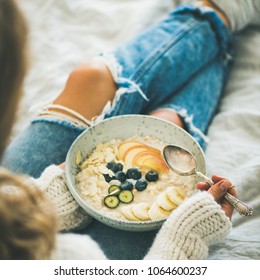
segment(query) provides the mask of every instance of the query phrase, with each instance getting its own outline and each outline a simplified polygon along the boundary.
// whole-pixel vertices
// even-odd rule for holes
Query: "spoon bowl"
[[[166,162],[171,169],[177,174],[183,176],[187,176],[196,175],[211,186],[215,183],[212,180],[197,170],[197,164],[195,159],[193,155],[187,150],[179,146],[173,145],[166,145],[163,150],[163,155]],[[249,205],[245,203],[228,193],[227,192],[224,196],[229,202],[238,212],[242,216],[248,216],[253,214],[253,208]]]
[[[168,145],[164,148],[163,152],[164,158],[166,162],[174,172],[180,175],[184,176],[188,176],[196,174],[196,161],[192,154],[185,149],[175,145]]]

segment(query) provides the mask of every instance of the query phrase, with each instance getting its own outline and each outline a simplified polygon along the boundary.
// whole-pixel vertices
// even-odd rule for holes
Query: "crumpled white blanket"
[[[211,140],[206,151],[206,156],[210,173],[216,173],[227,177],[238,187],[239,197],[240,198],[254,207],[254,214],[250,217],[240,217],[236,212],[233,218],[234,223],[232,232],[225,243],[211,248],[210,258],[215,259],[260,259],[260,52],[258,47],[260,43],[260,27],[249,27],[236,37],[235,41],[236,49],[236,56],[234,65],[233,65],[224,95],[220,105],[220,110],[214,119],[208,134]]]
[[[174,1],[168,0],[95,0],[65,0],[61,1],[47,0],[20,0],[19,2],[28,18],[30,26],[30,42],[31,64],[25,86],[25,94],[19,110],[17,122],[13,132],[13,137],[27,126],[35,111],[28,111],[28,107],[37,103],[52,99],[61,91],[68,75],[75,66],[102,50],[112,49],[162,17],[174,7]],[[223,243],[211,248],[209,259],[260,259],[260,54],[259,50],[260,40],[260,27],[250,27],[236,38],[237,55],[219,110],[210,127],[208,134],[210,141],[206,153],[209,175],[216,174],[229,178],[238,188],[240,198],[254,206],[255,210],[254,215],[250,217],[241,217],[236,213],[233,218],[234,226],[229,238]]]

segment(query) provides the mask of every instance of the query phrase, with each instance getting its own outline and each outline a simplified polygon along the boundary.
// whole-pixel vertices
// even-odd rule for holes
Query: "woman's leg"
[[[117,87],[109,70],[103,62],[99,59],[94,59],[79,66],[73,70],[69,77],[63,90],[56,100],[52,103],[61,105],[69,108],[76,111],[90,121],[94,117],[99,115],[102,111],[107,102],[111,102],[113,100]]]
[[[73,109],[89,120],[98,115],[98,120],[117,115],[132,113],[144,113],[152,111],[168,98],[173,95],[201,69],[216,57],[225,55],[229,34],[227,29],[213,11],[201,11],[192,7],[187,7],[171,13],[166,19],[158,23],[131,41],[123,45],[110,55],[102,55],[98,60],[79,67],[72,72],[64,89],[59,97],[54,101],[54,105],[61,105]],[[3,164],[12,170],[38,176],[50,163],[60,163],[65,160],[65,156],[70,145],[75,138],[83,129],[73,125],[69,122],[51,117],[45,111],[45,115],[33,122],[32,126],[28,129],[10,145],[4,157]],[[56,108],[48,111],[65,112]]]
[[[124,44],[111,53],[98,56],[93,62],[84,64],[75,69],[70,76],[62,94],[53,102],[75,110],[88,119],[99,116],[100,119],[123,114],[143,113],[158,105],[181,88],[199,71],[218,56],[225,56],[228,44],[229,33],[227,28],[212,10],[201,11],[192,7],[187,7],[173,12],[164,20],[156,24],[132,40]]]
[[[153,109],[149,114],[161,118],[163,118],[176,124],[182,127],[190,133],[198,142],[202,148],[205,148],[208,140],[205,134],[206,134],[208,127],[211,122],[213,117],[216,112],[226,78],[229,65],[225,59],[217,59],[211,63],[197,74],[191,81],[174,95],[165,100],[159,107]]]

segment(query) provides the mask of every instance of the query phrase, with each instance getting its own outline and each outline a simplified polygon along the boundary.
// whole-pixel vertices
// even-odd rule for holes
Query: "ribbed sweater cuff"
[[[35,180],[39,184],[42,189],[43,190],[49,186],[56,178],[61,177],[63,176],[64,172],[59,166],[55,165],[51,165],[45,169],[39,178]]]
[[[200,192],[187,200],[174,211],[164,224],[157,235],[153,244],[145,259],[205,259],[208,254],[208,246],[221,240],[228,234],[231,228],[231,223],[218,203],[216,203],[211,195],[207,192]]]
[[[91,222],[92,218],[80,207],[71,194],[67,186],[64,171],[56,165],[51,165],[42,173],[41,177],[35,180],[36,183],[43,191],[52,202],[54,204],[59,221],[60,230],[70,230],[85,227]]]

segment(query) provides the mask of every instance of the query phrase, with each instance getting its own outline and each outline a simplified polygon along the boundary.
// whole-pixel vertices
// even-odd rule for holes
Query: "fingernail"
[[[230,187],[230,184],[227,182],[222,182],[219,187],[220,187],[220,188],[223,192],[227,192],[229,187]]]
[[[219,186],[220,188],[223,192],[227,192],[228,188],[226,186],[222,185]]]

